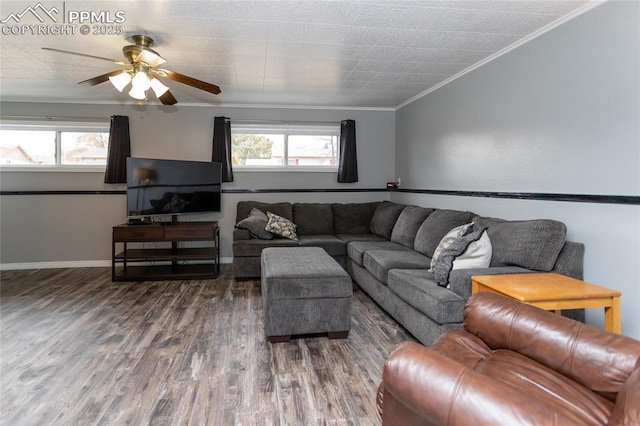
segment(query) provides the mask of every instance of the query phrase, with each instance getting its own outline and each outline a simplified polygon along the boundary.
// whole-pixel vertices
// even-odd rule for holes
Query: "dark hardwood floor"
[[[227,264],[219,278],[210,280],[111,283],[109,268],[57,269],[1,272],[0,280],[0,425],[318,425],[375,425],[381,423],[375,405],[376,391],[387,355],[398,343],[414,339],[356,287],[353,299],[352,329],[347,340],[331,340],[325,337],[298,338],[286,343],[269,344],[264,335],[259,280],[235,282]]]

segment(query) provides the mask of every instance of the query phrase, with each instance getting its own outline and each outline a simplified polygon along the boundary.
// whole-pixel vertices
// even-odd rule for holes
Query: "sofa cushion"
[[[354,203],[340,204],[338,203],[332,204],[333,223],[336,234],[370,234],[370,224],[375,211],[380,202],[371,202],[369,203]]]
[[[473,213],[454,210],[437,209],[427,217],[418,230],[415,240],[414,249],[424,255],[431,258],[434,254],[435,250],[442,239],[449,231],[458,226],[471,222],[473,217]]]
[[[552,270],[565,242],[566,226],[561,222],[547,219],[520,221],[507,221],[499,219],[483,217],[475,217],[474,222],[481,227],[487,227],[493,248],[491,266],[517,266],[547,272]]]
[[[389,241],[394,226],[405,205],[398,204],[386,201],[384,201],[378,205],[375,211],[370,224],[370,232],[383,238]]]
[[[347,252],[346,243],[342,240],[332,235],[303,235],[299,237],[299,246],[310,247],[322,247],[330,256],[346,256]]]
[[[269,247],[298,247],[298,242],[293,240],[280,238],[275,239],[269,240],[254,239],[237,241],[233,243],[233,253],[234,257],[260,257],[263,249]]]
[[[434,209],[415,206],[406,206],[399,215],[394,226],[393,227],[390,239],[392,241],[407,247],[413,249],[417,231],[428,215],[434,211]]]
[[[258,209],[254,208],[253,207],[248,217],[242,220],[235,225],[235,227],[241,229],[245,229],[249,231],[252,237],[262,239],[272,239],[274,235],[270,232],[265,230],[265,228],[268,222],[268,218],[266,214]]]
[[[389,241],[382,240],[378,241],[354,241],[349,243],[347,247],[347,253],[350,259],[354,261],[357,265],[363,266],[363,258],[366,251],[375,249],[379,250],[383,249],[386,250],[403,250],[408,251],[409,249],[402,245]]]
[[[269,211],[287,219],[293,220],[293,212],[292,205],[286,202],[280,203],[265,203],[254,201],[239,201],[237,205],[236,223],[245,218],[248,217],[252,208],[256,208],[265,213],[265,214]]]
[[[414,251],[408,250],[374,250],[366,251],[363,258],[363,265],[367,271],[383,284],[387,284],[388,271],[392,269],[427,269],[430,263],[430,259]]]
[[[271,212],[266,212],[269,219],[264,229],[276,235],[293,240],[298,240],[296,232],[296,224],[289,220]]]
[[[297,226],[296,234],[300,235],[333,235],[334,231],[333,216],[331,204],[311,203],[295,203],[293,206],[293,221]]]
[[[465,299],[449,290],[437,285],[435,281],[432,273],[424,269],[393,269],[388,272],[387,285],[398,297],[439,324],[450,323],[458,323],[462,322]]]
[[[385,241],[383,238],[372,234],[367,233],[365,234],[336,234],[336,236],[347,243],[354,241]]]

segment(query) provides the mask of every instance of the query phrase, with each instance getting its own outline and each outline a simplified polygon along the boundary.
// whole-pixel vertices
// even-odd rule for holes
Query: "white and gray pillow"
[[[484,268],[489,267],[491,261],[492,251],[491,242],[485,228],[474,226],[474,222],[454,228],[445,235],[436,249],[432,258],[430,271],[433,272],[436,284],[443,287],[448,287],[449,283],[449,278],[451,271],[455,269]]]

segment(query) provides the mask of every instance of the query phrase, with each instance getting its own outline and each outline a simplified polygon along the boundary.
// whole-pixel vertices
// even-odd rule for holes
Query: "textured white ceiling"
[[[552,1],[497,0],[369,1],[364,0],[300,1],[40,1],[46,10],[59,9],[57,24],[40,12],[43,24],[29,11],[17,21],[9,16],[38,5],[38,1],[4,1],[0,3],[0,19],[5,20],[0,37],[0,95],[3,100],[30,100],[76,102],[132,102],[127,93],[118,93],[109,82],[93,87],[78,86],[77,82],[119,68],[106,61],[46,51],[40,47],[51,47],[121,60],[123,46],[131,43],[125,37],[140,33],[153,35],[157,42],[155,48],[166,60],[165,68],[219,85],[223,92],[216,96],[170,81],[165,81],[180,104],[188,103],[258,105],[286,105],[393,108],[561,19],[593,6],[588,0]],[[125,21],[119,26],[87,23],[90,30],[123,30],[121,35],[80,34],[80,24],[74,21],[75,34],[33,35],[29,26],[24,34],[6,34],[28,25],[60,26],[74,12],[103,12],[103,17],[113,20],[119,10]]]

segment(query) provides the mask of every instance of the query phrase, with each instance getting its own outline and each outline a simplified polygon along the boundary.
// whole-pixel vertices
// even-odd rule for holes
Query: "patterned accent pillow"
[[[296,232],[297,227],[295,223],[287,219],[270,212],[267,212],[268,222],[265,227],[265,230],[277,235],[297,241],[298,239]]]
[[[466,234],[474,226],[473,222],[471,222],[454,228],[449,231],[441,240],[435,250],[431,261],[430,270],[433,270],[434,264],[439,261],[442,256],[444,251],[459,238]]]
[[[260,210],[252,207],[248,217],[242,220],[235,225],[236,228],[247,229],[253,238],[268,240],[274,238],[273,234],[265,229],[268,222],[268,218],[266,214]]]
[[[460,269],[483,268],[489,267],[492,259],[492,244],[486,227],[481,234],[480,238],[471,242],[463,253],[456,257],[453,262],[452,270]]]
[[[492,248],[491,243],[485,228],[475,229],[474,224],[470,223],[454,229],[447,234],[441,241],[436,250],[432,259],[430,271],[434,273],[434,277],[437,285],[448,288],[450,272],[454,269],[477,268],[485,268],[489,266],[491,261]]]

